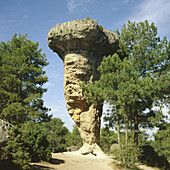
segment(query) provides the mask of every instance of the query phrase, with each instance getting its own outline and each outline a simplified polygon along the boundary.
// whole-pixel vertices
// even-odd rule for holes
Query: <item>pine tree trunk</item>
[[[125,142],[127,146],[128,140],[128,130],[129,122],[127,114],[126,116],[126,121],[125,125],[126,123],[125,136]]]
[[[136,113],[134,119],[134,143],[135,141],[137,148],[138,146],[138,113]]]
[[[118,139],[118,143],[120,146],[120,128],[119,115],[117,113],[117,133],[118,137],[117,135]]]

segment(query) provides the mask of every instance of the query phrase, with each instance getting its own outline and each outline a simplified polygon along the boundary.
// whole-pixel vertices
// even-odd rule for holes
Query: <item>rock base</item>
[[[82,155],[91,155],[102,158],[106,158],[107,156],[106,155],[102,150],[98,144],[96,144],[90,145],[86,143],[84,144],[83,145],[77,152],[78,152]]]

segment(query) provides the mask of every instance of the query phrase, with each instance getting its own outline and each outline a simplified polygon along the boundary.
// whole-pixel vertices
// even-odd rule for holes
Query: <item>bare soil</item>
[[[46,162],[32,163],[32,170],[53,170],[51,169],[58,170],[126,170],[123,168],[121,168],[116,165],[116,163],[113,163],[113,159],[103,155],[96,156],[92,154],[84,155],[82,155],[78,152],[65,152],[63,153],[53,153],[52,156],[52,161],[51,159],[50,163]],[[143,165],[138,165],[136,169],[141,170],[159,170],[158,168],[154,168]]]

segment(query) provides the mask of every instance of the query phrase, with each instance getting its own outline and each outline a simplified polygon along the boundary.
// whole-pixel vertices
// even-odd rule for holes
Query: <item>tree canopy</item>
[[[29,167],[28,163],[32,161],[47,160],[51,159],[51,148],[50,143],[47,139],[47,135],[43,129],[42,122],[50,121],[51,117],[48,113],[48,109],[44,106],[42,97],[44,92],[47,90],[43,88],[43,84],[47,82],[48,79],[43,68],[48,65],[45,54],[41,53],[42,49],[38,49],[38,43],[39,42],[35,43],[27,39],[27,35],[19,35],[15,34],[10,41],[6,42],[0,42],[0,118],[9,122],[13,125],[12,130],[8,133],[10,134],[10,138],[6,144],[5,149],[3,149],[2,158],[5,154],[8,159],[12,161],[24,169],[28,169]]]
[[[13,124],[23,123],[25,121],[37,118],[41,119],[49,117],[45,113],[49,110],[43,106],[43,102],[42,97],[43,93],[47,91],[41,86],[48,81],[48,79],[45,75],[45,71],[43,71],[43,67],[48,65],[45,54],[41,54],[41,49],[38,49],[38,43],[31,42],[33,41],[27,39],[27,35],[19,35],[15,34],[10,41],[6,42],[0,42],[0,102],[0,117],[8,121]]]
[[[57,118],[52,118],[49,122],[45,122],[44,121],[43,126],[45,130],[45,134],[47,134],[47,137],[50,144],[53,149],[53,152],[60,152],[65,151],[68,146],[69,146],[71,141],[70,140],[71,134],[68,129],[64,126],[64,122],[61,119]]]
[[[128,132],[129,124],[134,128],[130,129],[134,131],[134,139],[137,145],[138,141],[139,124],[145,126],[151,126],[150,122],[148,118],[152,116],[154,117],[155,113],[152,109],[154,105],[159,105],[167,99],[169,86],[169,61],[170,43],[165,36],[162,40],[157,34],[157,28],[152,22],[151,26],[147,21],[138,23],[129,21],[127,25],[125,23],[122,27],[121,32],[117,31],[117,33],[119,36],[119,49],[117,53],[112,56],[104,57],[98,69],[101,74],[100,80],[88,84],[82,83],[83,94],[87,97],[88,102],[98,102],[102,103],[105,101],[109,103],[112,108],[112,111],[114,111],[114,120],[118,122],[120,118],[126,125],[126,132]],[[125,57],[122,59],[120,55]]]

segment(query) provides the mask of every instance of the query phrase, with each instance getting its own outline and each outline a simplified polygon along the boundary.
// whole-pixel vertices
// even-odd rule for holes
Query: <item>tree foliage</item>
[[[138,158],[141,154],[141,150],[138,148],[136,146],[133,140],[133,137],[129,139],[128,143],[126,143],[125,139],[122,143],[121,148],[117,148],[114,153],[115,156],[118,161],[120,161],[120,165],[127,168],[132,169],[134,168],[134,170],[137,162],[138,162]]]
[[[151,143],[157,153],[159,153],[159,156],[163,156],[167,158],[169,161],[170,159],[170,141],[169,143],[170,135],[170,123],[167,122],[163,124],[162,125],[157,132],[153,134],[154,139],[155,140],[151,142],[153,143]]]
[[[82,85],[83,93],[89,103],[104,103],[104,101],[110,105],[111,111],[105,119],[111,121],[110,124],[114,125],[115,121],[117,123],[118,141],[120,144],[120,130],[123,126],[125,133],[125,142],[128,147],[128,130],[132,131],[134,134],[134,141],[138,147],[139,127],[149,128],[153,128],[156,123],[154,121],[151,117],[163,117],[161,112],[155,112],[153,109],[154,106],[160,106],[164,103],[166,103],[169,95],[170,78],[169,73],[170,64],[169,60],[170,48],[170,43],[165,36],[162,40],[157,34],[157,28],[153,23],[149,25],[148,21],[138,23],[129,21],[127,25],[123,24],[121,31],[117,31],[119,38],[119,50],[112,56],[104,57],[98,69],[101,75],[100,80],[87,84],[83,83]],[[120,57],[124,55],[124,58]]]
[[[43,129],[41,124],[39,123],[35,123],[32,121],[30,121],[30,122],[22,124],[22,126],[21,127],[17,126],[14,126],[10,132],[9,134],[11,139],[7,142],[7,146],[5,148],[9,158],[11,158],[14,163],[25,169],[29,168],[29,163],[33,161],[37,161],[44,160],[49,161],[51,157],[51,149],[50,144],[47,139],[48,136],[44,133],[44,129]]]
[[[38,49],[38,43],[39,42],[35,43],[27,39],[27,35],[19,35],[15,34],[10,41],[6,42],[0,42],[0,118],[6,120],[12,124],[13,124],[13,129],[9,132],[10,138],[6,145],[3,155],[7,154],[7,158],[11,159],[14,163],[25,169],[29,168],[28,163],[32,161],[49,160],[51,156],[51,149],[50,144],[47,139],[47,135],[43,129],[42,122],[49,121],[51,117],[47,114],[48,109],[44,106],[42,97],[44,92],[47,90],[43,88],[43,84],[49,80],[45,75],[45,71],[43,71],[43,68],[48,65],[45,54],[41,54],[42,49]]]
[[[43,67],[48,65],[45,54],[41,54],[41,49],[38,49],[38,43],[35,43],[27,39],[27,35],[19,35],[15,34],[10,41],[6,42],[1,42],[0,45],[0,105],[0,117],[8,121],[13,124],[23,123],[24,122],[33,119],[44,119],[48,118],[46,112],[49,110],[43,105],[42,94],[47,91],[42,86],[49,79],[45,75],[45,71],[43,71]]]
[[[103,127],[101,130],[100,135],[100,145],[103,151],[105,152],[109,152],[110,150],[111,145],[115,143],[117,143],[117,137],[115,132],[111,130],[107,127]]]
[[[138,124],[146,126],[150,125],[149,122],[148,117],[155,116],[154,112],[152,110],[153,105],[158,104],[166,98],[167,98],[167,93],[163,93],[165,92],[169,86],[169,78],[168,73],[169,60],[168,53],[170,49],[170,43],[165,36],[161,41],[160,37],[157,37],[157,29],[152,22],[151,26],[147,21],[143,22],[135,23],[130,22],[126,25],[124,24],[122,28],[121,33],[117,32],[119,36],[119,47],[118,54],[114,54],[113,56],[104,57],[103,60],[98,68],[101,74],[100,79],[92,84],[92,83],[85,85],[84,83],[82,86],[84,94],[89,102],[100,102],[107,101],[115,112],[115,113],[121,116],[125,122],[128,117],[128,124],[133,125],[135,133],[136,135],[138,132]],[[123,60],[118,55],[127,56]]]
[[[76,123],[73,127],[73,130],[71,134],[71,145],[73,146],[77,146],[79,149],[83,144],[83,143],[78,129]]]
[[[70,140],[71,134],[68,129],[64,126],[64,122],[62,122],[62,120],[58,118],[52,118],[51,121],[47,122],[45,122],[43,126],[45,130],[45,134],[47,134],[47,137],[50,144],[53,149],[53,152],[58,152],[65,151],[68,146],[70,146],[70,142],[71,142]]]

